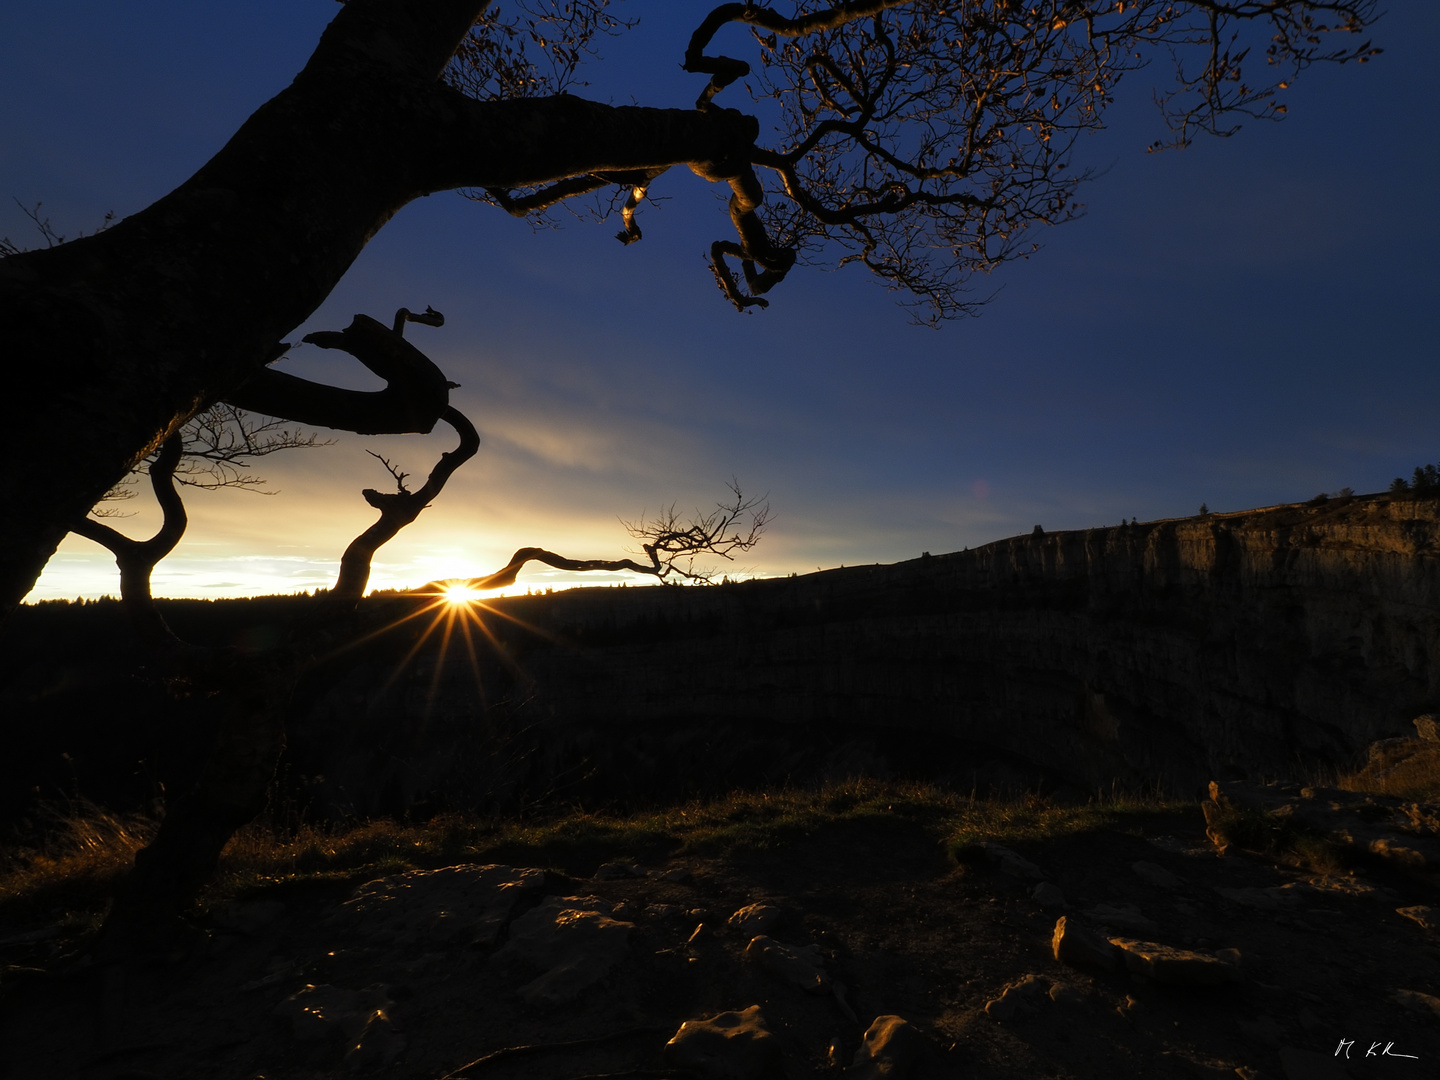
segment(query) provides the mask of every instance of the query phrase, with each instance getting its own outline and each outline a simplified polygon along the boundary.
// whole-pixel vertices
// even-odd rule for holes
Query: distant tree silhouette
[[[654,518],[622,523],[633,538],[639,541],[647,562],[641,563],[629,558],[576,560],[536,547],[519,548],[505,567],[491,575],[465,582],[470,588],[481,591],[506,587],[514,583],[521,568],[533,561],[569,572],[628,571],[655,577],[659,581],[682,580],[709,584],[720,571],[694,561],[701,557],[714,556],[733,561],[735,553],[747,552],[755,547],[772,517],[767,497],[745,497],[737,480],[730,481],[731,499],[717,504],[713,511],[682,519],[673,505]]]
[[[26,403],[0,427],[0,455],[15,462],[62,430],[72,435],[25,472],[0,478],[0,611],[25,596],[61,537],[105,492],[199,412],[220,401],[298,422],[366,432],[429,432],[444,408],[436,395],[371,397],[359,414],[350,395],[271,371],[284,337],[318,307],[372,236],[407,202],[436,191],[461,189],[514,215],[534,216],[575,199],[615,193],[626,244],[640,239],[638,208],[668,168],[684,167],[727,190],[731,237],[711,244],[710,266],[725,296],[740,309],[759,308],[798,265],[858,263],[913,299],[923,320],[974,313],[971,279],[1034,249],[1025,231],[1074,216],[1080,175],[1069,164],[1078,134],[1099,127],[1121,81],[1153,55],[1173,58],[1175,78],[1157,97],[1169,134],[1155,145],[1183,145],[1201,131],[1230,135],[1239,116],[1275,120],[1287,109],[1276,95],[1311,64],[1368,60],[1377,0],[978,0],[947,4],[929,0],[798,0],[782,7],[730,2],[699,15],[691,37],[656,59],[700,76],[693,109],[600,104],[567,92],[600,37],[627,29],[599,0],[348,0],[297,79],[257,111],[195,176],[150,207],[95,235],[0,259],[0,325],[6,326],[7,399]],[[763,139],[761,113],[775,122]]]

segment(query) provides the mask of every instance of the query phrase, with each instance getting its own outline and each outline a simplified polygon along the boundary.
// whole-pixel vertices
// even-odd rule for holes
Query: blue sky
[[[1440,248],[1434,102],[1440,99],[1440,4],[1396,2],[1374,35],[1386,52],[1367,65],[1306,72],[1287,95],[1289,117],[1173,154],[1143,152],[1162,131],[1148,94],[1160,66],[1123,82],[1108,130],[1080,143],[1076,161],[1100,174],[1083,192],[1085,218],[1037,235],[1044,249],[977,284],[998,294],[982,315],[932,330],[912,326],[891,295],[859,271],[792,273],[764,312],[741,317],[719,297],[701,255],[730,226],[716,193],[686,172],[666,174],[641,212],[644,241],[622,249],[610,221],[542,231],[452,194],[412,203],[378,235],[318,314],[288,337],[428,303],[447,314],[445,328],[408,331],[461,387],[452,398],[480,428],[483,447],[426,513],[376,558],[374,586],[406,586],[498,568],[518,545],[540,544],[577,557],[616,557],[629,542],[618,521],[670,504],[708,506],[733,474],[748,491],[769,493],[776,519],[765,541],[740,568],[770,575],[958,550],[1033,528],[1076,528],[1286,502],[1347,486],[1370,492],[1440,456],[1436,248]],[[107,211],[132,214],[185,179],[301,67],[336,6],[329,0],[233,5],[174,3],[27,5],[0,15],[0,236],[38,243],[14,199],[42,210],[61,233],[93,229]],[[373,518],[358,491],[386,480],[367,447],[422,475],[450,440],[430,438],[340,436],[336,445],[261,463],[277,494],[195,493],[188,537],[155,574],[160,595],[220,596],[328,586],[343,546]],[[699,87],[677,68],[697,6],[631,0],[642,27],[607,45],[581,93],[604,100],[685,106]],[[46,571],[31,599],[116,592],[116,570],[104,550],[71,536]],[[341,358],[299,349],[291,369],[367,386]],[[537,570],[520,587],[565,584],[564,576]],[[142,508],[124,526],[140,535],[152,521]]]

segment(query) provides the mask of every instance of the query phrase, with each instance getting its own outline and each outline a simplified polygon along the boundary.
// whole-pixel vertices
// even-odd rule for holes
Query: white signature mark
[[[1408,1058],[1418,1060],[1418,1055],[1405,1054],[1393,1051],[1394,1042],[1384,1042],[1383,1049],[1377,1050],[1383,1044],[1377,1041],[1372,1043],[1364,1056],[1368,1058],[1374,1056],[1386,1056]],[[1355,1039],[1347,1040],[1342,1038],[1333,1056],[1339,1057],[1343,1051],[1345,1059],[1350,1059],[1351,1050],[1355,1045]]]

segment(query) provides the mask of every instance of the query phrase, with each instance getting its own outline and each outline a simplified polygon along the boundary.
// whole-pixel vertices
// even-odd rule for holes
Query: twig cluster
[[[1025,235],[1034,225],[1062,223],[1081,212],[1076,190],[1088,176],[1069,167],[1078,134],[1099,127],[1121,79],[1161,54],[1173,65],[1174,81],[1153,95],[1169,134],[1150,149],[1185,146],[1199,133],[1233,135],[1241,118],[1278,119],[1287,111],[1278,96],[1300,72],[1317,63],[1364,62],[1379,51],[1363,35],[1378,16],[1376,0],[853,0],[837,3],[796,0],[788,14],[758,3],[721,3],[702,19],[684,52],[684,70],[709,77],[695,104],[703,113],[718,109],[723,91],[741,82],[751,104],[769,110],[773,140],[727,160],[688,164],[703,176],[731,187],[730,215],[739,238],[714,242],[709,261],[721,291],[739,310],[767,306],[764,297],[797,263],[861,264],[890,287],[907,293],[920,322],[971,314],[986,301],[971,294],[970,280],[1037,248]],[[563,49],[539,33],[539,8],[523,3],[509,22],[484,22],[451,66],[452,83],[478,96],[548,92],[570,80],[597,33],[619,29],[600,1],[557,6],[547,25],[571,36]],[[572,198],[619,186],[624,197],[622,242],[640,238],[633,212],[662,168],[643,173],[589,173],[518,192],[490,189],[476,196],[532,218]],[[709,50],[732,24],[749,28],[758,65]],[[547,77],[511,43],[528,39],[547,49],[558,67]],[[756,170],[774,175],[771,202]]]

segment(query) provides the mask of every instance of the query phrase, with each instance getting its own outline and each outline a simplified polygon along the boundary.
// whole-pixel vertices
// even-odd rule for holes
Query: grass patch
[[[1423,740],[1408,740],[1378,754],[1360,770],[1342,775],[1336,780],[1336,786],[1355,792],[1387,795],[1415,801],[1440,801],[1440,743]]]
[[[1223,806],[1207,802],[1205,812],[1209,835],[1218,846],[1233,845],[1238,848],[1272,857],[1315,872],[1328,875],[1347,869],[1355,863],[1354,854],[1346,845],[1303,823],[1259,809],[1232,804]]]
[[[0,917],[9,922],[43,917],[74,918],[83,924],[104,908],[117,883],[133,862],[134,854],[151,840],[158,823],[144,816],[117,814],[78,797],[43,809],[31,830],[31,841],[18,840],[0,847]]]
[[[1193,803],[1111,795],[1080,806],[1062,805],[1034,796],[1011,800],[988,800],[923,783],[891,783],[866,779],[806,789],[736,792],[721,798],[625,812],[559,811],[527,821],[486,821],[454,813],[422,822],[368,821],[283,828],[263,821],[244,828],[223,850],[217,875],[202,898],[202,906],[277,890],[355,883],[400,872],[466,863],[509,862],[587,876],[605,861],[653,862],[685,853],[722,859],[785,849],[824,829],[848,825],[919,829],[952,852],[983,840],[1022,845],[1092,830],[1139,831],[1154,814],[1193,811]],[[151,819],[119,817],[91,804],[75,803],[48,823],[50,830],[38,845],[0,852],[0,918],[56,918],[70,909],[91,918],[101,911],[116,882],[157,826]]]
[[[962,860],[980,842],[995,842],[1010,846],[1032,844],[1084,833],[1107,831],[1143,835],[1159,816],[1178,818],[1194,810],[1194,801],[1166,799],[1155,796],[1137,796],[1114,792],[1082,804],[1059,804],[1029,797],[1011,802],[974,802],[964,807],[950,824],[945,842],[950,858]]]

